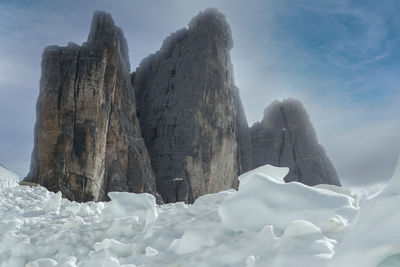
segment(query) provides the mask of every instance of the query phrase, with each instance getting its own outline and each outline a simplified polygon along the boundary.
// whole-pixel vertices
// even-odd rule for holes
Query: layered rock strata
[[[268,164],[276,166],[289,167],[290,171],[288,175],[285,179],[286,182],[297,181],[312,186],[318,184],[331,184],[340,186],[340,182],[334,167],[327,155],[324,149],[318,142],[316,133],[311,123],[308,115],[302,104],[299,100],[292,99],[288,99],[281,102],[275,101],[264,110],[264,117],[262,121],[254,124],[250,129],[253,149],[253,168]]]
[[[146,148],[141,134],[136,112],[134,93],[130,81],[130,67],[127,44],[122,30],[114,25],[111,15],[98,11],[94,14],[88,41],[81,46],[71,43],[66,47],[50,46],[45,49],[42,60],[42,74],[40,82],[40,93],[37,103],[37,118],[30,172],[24,181],[37,182],[52,191],[61,191],[64,196],[72,200],[80,201],[101,200],[111,191],[148,192],[157,196],[154,177]]]
[[[208,9],[191,20],[188,27],[171,34],[164,42],[160,50],[142,61],[136,71],[131,75],[137,102],[137,113],[156,179],[157,189],[165,202],[185,201],[191,203],[199,196],[230,188],[236,188],[238,184],[237,175],[251,167],[250,158],[246,153],[250,154],[250,139],[248,134],[248,127],[237,89],[234,84],[230,52],[233,45],[230,28],[226,21],[225,16],[214,9]]]

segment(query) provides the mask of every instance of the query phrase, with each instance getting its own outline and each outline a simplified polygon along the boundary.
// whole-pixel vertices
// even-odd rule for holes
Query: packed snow
[[[14,187],[18,185],[19,180],[19,176],[16,174],[12,172],[2,165],[0,163],[0,189],[6,187]]]
[[[228,190],[198,198],[192,206],[182,203],[157,205],[152,195],[110,192],[111,202],[85,203],[71,202],[61,197],[61,193],[52,193],[41,187],[17,186],[14,178],[1,176],[0,199],[0,266],[49,267],[53,266],[72,267],[192,266],[260,266],[283,267],[301,266],[314,267],[389,267],[400,266],[400,234],[398,230],[400,223],[400,166],[385,190],[376,196],[359,204],[359,195],[348,189],[324,185],[310,187],[296,182],[284,183],[283,179],[288,172],[288,168],[279,168],[267,165],[241,175],[239,190]]]

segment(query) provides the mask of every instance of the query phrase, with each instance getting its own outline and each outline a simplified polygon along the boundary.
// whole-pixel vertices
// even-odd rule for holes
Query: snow
[[[325,224],[329,219],[338,215],[352,219],[355,217],[358,207],[354,205],[354,199],[347,195],[324,189],[310,187],[297,182],[292,182],[285,184],[281,175],[288,172],[286,167],[282,172],[277,171],[278,168],[266,165],[265,168],[259,168],[252,171],[239,177],[240,183],[238,192],[232,196],[224,200],[220,206],[218,211],[224,225],[228,228],[235,231],[241,231],[250,229],[255,230],[259,230],[266,225],[273,225],[277,231],[282,232],[292,221],[301,219],[310,222],[319,227]],[[277,178],[273,180],[272,175],[277,173]],[[269,170],[272,170],[271,175],[267,175]]]
[[[6,187],[13,187],[18,185],[19,180],[19,176],[9,170],[0,164],[0,189]]]
[[[400,198],[400,160],[392,178],[382,192],[375,197],[364,202],[356,219],[353,228],[346,238],[338,248],[338,252],[332,260],[329,266],[342,266],[351,262],[357,263],[358,266],[368,267],[385,266],[398,266],[399,257],[400,249],[400,234],[399,230],[400,220],[400,212],[399,208]]]
[[[60,193],[52,193],[41,187],[18,186],[11,176],[2,176],[0,191],[0,267],[43,267],[52,266],[75,267],[191,266],[240,266],[253,267],[260,266],[283,267],[297,266],[318,267],[354,267],[388,267],[399,266],[400,256],[400,234],[397,230],[400,223],[400,213],[397,207],[400,202],[400,166],[386,188],[377,196],[360,203],[358,194],[349,189],[325,185],[310,187],[296,182],[284,183],[283,178],[288,172],[288,168],[278,168],[266,165],[239,176],[240,183],[239,190],[228,190],[198,198],[192,206],[181,203],[157,205],[153,196],[146,194],[135,194],[123,192],[113,192],[109,194],[110,202],[75,203],[62,198]]]
[[[101,214],[102,219],[109,219],[129,217],[132,216],[132,210],[136,211],[133,215],[137,217],[138,221],[142,222],[146,225],[151,223],[157,219],[158,214],[156,208],[156,203],[155,198],[153,195],[145,193],[143,194],[133,194],[125,192],[111,192],[107,195],[111,198],[111,202],[106,202],[105,207]]]

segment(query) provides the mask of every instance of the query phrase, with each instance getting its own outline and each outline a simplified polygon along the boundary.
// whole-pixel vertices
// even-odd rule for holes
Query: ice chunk
[[[60,261],[56,267],[77,267],[76,264],[76,257],[70,256],[72,257],[68,257],[62,261]]]
[[[251,255],[247,257],[246,262],[246,267],[254,267],[256,262],[256,257],[253,255]]]
[[[271,225],[266,225],[264,228],[255,235],[255,240],[256,240],[266,245],[270,245],[272,248],[273,244],[279,239],[275,236],[273,229],[273,226]]]
[[[285,167],[277,167],[270,165],[264,165],[243,174],[239,176],[239,182],[240,180],[239,189],[244,186],[248,181],[250,179],[255,175],[257,175],[261,177],[268,177],[282,183],[285,183],[284,178],[289,172],[289,168]]]
[[[137,252],[136,251],[136,245],[134,244],[124,244],[120,242],[113,239],[105,239],[101,242],[95,243],[93,246],[96,252],[97,251],[104,251],[105,256],[122,257],[127,257],[132,255]]]
[[[158,254],[158,251],[155,249],[151,247],[146,247],[145,250],[145,254],[148,256],[153,256]]]
[[[175,239],[171,244],[170,249],[172,249],[176,254],[181,255],[193,252],[199,249],[200,247],[205,246],[212,246],[216,244],[216,240],[210,235],[205,232],[194,230],[187,230],[183,235],[181,239]]]
[[[153,222],[157,219],[158,214],[156,208],[156,204],[154,196],[146,193],[138,194],[131,193],[125,192],[111,192],[107,194],[111,198],[110,202],[105,203],[105,207],[102,213],[102,219],[111,219],[127,217],[138,217],[140,222],[144,223],[145,225],[149,224]]]
[[[193,207],[200,208],[209,208],[214,205],[218,205],[224,200],[238,191],[231,189],[229,190],[227,190],[212,194],[205,195],[201,196],[194,201]]]
[[[57,262],[55,260],[48,258],[43,258],[41,259],[37,259],[39,260],[32,261],[26,264],[25,267],[53,267],[57,265]]]
[[[136,267],[136,265],[132,264],[123,264],[121,265],[118,259],[113,257],[108,257],[104,259],[100,258],[94,258],[89,260],[83,261],[78,264],[78,267]]]
[[[329,190],[333,192],[349,196],[350,197],[353,199],[353,206],[358,207],[359,207],[360,198],[359,194],[354,193],[351,189],[345,187],[341,187],[334,185],[324,184],[320,184],[313,187],[321,189]]]
[[[230,197],[226,198],[221,204],[218,210],[219,215],[224,225],[230,229],[235,231],[246,230],[258,230],[262,228],[266,225],[272,225],[279,230],[283,231],[293,220],[303,220],[308,221],[320,228],[324,222],[338,214],[344,217],[348,217],[353,218],[358,211],[353,205],[353,199],[348,196],[327,190],[310,187],[297,182],[293,182],[285,184],[267,175],[263,175],[258,172],[251,171],[250,174],[241,175],[245,178],[245,183],[241,182],[238,192]],[[284,172],[276,172],[282,177]]]
[[[344,218],[339,215],[335,215],[337,216],[331,218],[324,224],[322,226],[321,230],[325,233],[332,233],[343,232],[349,229],[350,225],[347,219]]]
[[[291,222],[287,228],[285,230],[282,237],[286,237],[300,236],[312,234],[320,234],[321,230],[310,222],[302,220],[296,220],[292,222]]]
[[[62,198],[61,192],[57,192],[57,193],[52,195],[46,204],[44,208],[46,212],[52,212],[59,213],[59,211],[61,203],[61,196]]]

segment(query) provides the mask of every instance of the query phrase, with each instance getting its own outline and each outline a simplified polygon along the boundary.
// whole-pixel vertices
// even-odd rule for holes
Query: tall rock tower
[[[37,103],[37,121],[35,127],[34,147],[30,171],[25,180],[38,183],[53,191],[61,191],[64,196],[72,200],[80,201],[103,200],[110,191],[148,192],[156,195],[155,181],[147,151],[141,134],[136,112],[134,93],[130,81],[130,68],[127,44],[121,29],[115,26],[110,14],[102,12],[96,12],[93,17],[92,25],[87,42],[80,46],[71,43],[66,47],[51,46],[46,48],[43,54],[39,97]]]
[[[214,9],[208,9],[191,20],[188,27],[171,34],[165,41],[158,52],[144,59],[136,71],[131,74],[137,102],[137,114],[156,178],[157,190],[166,202],[186,201],[190,203],[199,196],[238,186],[237,175],[250,168],[251,148],[250,137],[246,132],[248,128],[238,91],[234,84],[230,52],[233,45],[230,28],[223,15]]]
[[[276,166],[289,167],[290,171],[288,175],[285,179],[286,182],[297,181],[312,186],[318,184],[331,184],[340,186],[340,182],[336,172],[324,149],[318,142],[316,133],[311,123],[308,115],[301,102],[291,98],[281,102],[275,101],[264,110],[264,117],[262,121],[254,124],[250,129],[253,147],[253,168],[268,164]]]

